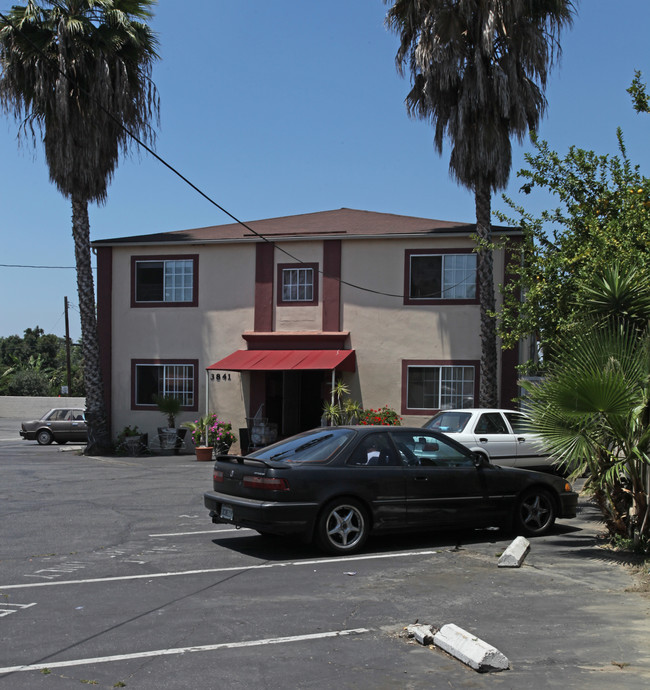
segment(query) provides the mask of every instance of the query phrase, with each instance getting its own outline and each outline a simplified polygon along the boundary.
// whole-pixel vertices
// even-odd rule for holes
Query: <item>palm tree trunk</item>
[[[104,454],[110,452],[110,436],[107,425],[103,383],[100,362],[96,315],[94,285],[91,260],[88,207],[86,201],[72,194],[72,227],[75,251],[77,283],[82,339],[83,366],[86,397],[86,417],[88,429],[88,442],[85,454]]]
[[[495,310],[495,299],[493,269],[493,255],[491,246],[491,193],[489,187],[483,183],[477,183],[475,190],[476,223],[477,234],[482,242],[478,252],[477,265],[479,288],[480,313],[481,360],[479,394],[479,406],[484,407],[497,407],[497,365],[496,326],[495,317],[491,315]]]

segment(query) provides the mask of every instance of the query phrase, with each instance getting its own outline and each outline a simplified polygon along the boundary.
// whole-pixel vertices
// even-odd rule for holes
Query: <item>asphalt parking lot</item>
[[[559,523],[552,535],[531,540],[531,551],[520,569],[497,568],[497,560],[514,536],[491,530],[371,539],[361,555],[348,558],[327,557],[312,547],[211,524],[202,503],[202,492],[211,487],[211,463],[196,463],[192,456],[93,458],[80,456],[74,446],[42,446],[19,439],[16,422],[0,418],[0,631],[0,689],[67,688],[88,684],[101,688],[382,688],[647,688],[650,684],[650,596],[635,590],[638,581],[622,559],[600,547],[597,514],[586,500],[581,500],[579,518]],[[498,648],[510,660],[510,670],[480,675],[439,650],[424,647],[403,637],[404,626],[417,621],[438,626],[452,622]]]

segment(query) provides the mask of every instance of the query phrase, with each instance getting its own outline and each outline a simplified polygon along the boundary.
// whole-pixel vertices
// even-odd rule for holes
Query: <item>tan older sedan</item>
[[[83,443],[87,441],[87,429],[84,410],[80,408],[53,408],[38,420],[25,421],[21,424],[20,435],[25,440],[35,440],[41,445],[47,445],[53,442],[64,444],[69,441]]]

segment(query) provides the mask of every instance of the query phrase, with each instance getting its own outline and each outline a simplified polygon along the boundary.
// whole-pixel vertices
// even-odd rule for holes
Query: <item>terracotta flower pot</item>
[[[212,459],[213,453],[213,447],[207,446],[198,446],[195,448],[196,458],[197,461],[208,461]]]

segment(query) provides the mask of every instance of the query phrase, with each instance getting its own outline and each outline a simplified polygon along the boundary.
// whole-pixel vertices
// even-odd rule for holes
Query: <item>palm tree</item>
[[[126,153],[131,139],[128,131],[149,142],[154,138],[149,122],[158,116],[158,96],[150,77],[158,40],[143,20],[152,16],[150,7],[156,0],[29,0],[25,6],[14,6],[7,15],[0,15],[0,107],[21,122],[19,133],[37,143],[37,134],[41,134],[51,180],[71,202],[81,326],[89,442],[86,452],[102,452],[110,447],[99,352],[90,246],[88,202],[104,203],[120,152]]]
[[[589,483],[611,534],[632,537],[638,542],[650,540],[650,330],[650,280],[633,270],[626,272],[615,263],[593,278],[588,285],[581,285],[580,294],[585,320],[580,330],[549,367],[549,373],[538,385],[527,385],[530,395],[528,402],[534,428],[544,439],[551,453],[570,471],[578,475],[589,469]]]
[[[387,14],[386,25],[401,38],[395,64],[401,75],[408,67],[413,85],[406,99],[409,116],[431,121],[435,129],[434,143],[438,153],[442,153],[444,139],[451,142],[450,171],[455,179],[474,193],[478,244],[477,265],[480,299],[481,348],[480,404],[487,407],[497,405],[497,363],[494,286],[491,241],[491,194],[506,186],[511,168],[511,136],[522,140],[528,131],[536,127],[547,105],[543,93],[549,69],[560,52],[558,40],[561,27],[572,23],[574,9],[571,0],[394,0]]]

